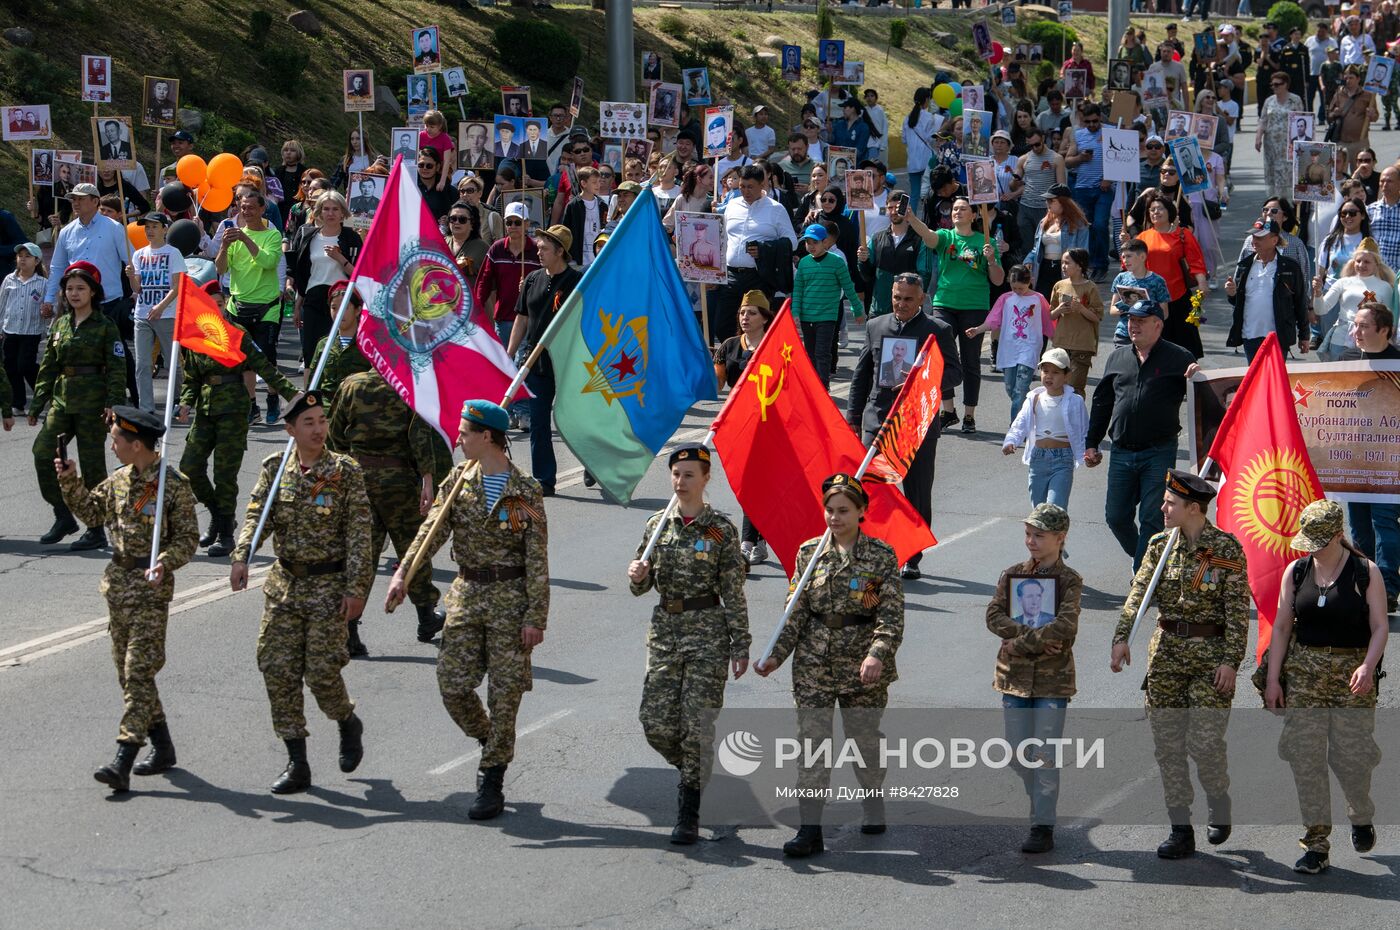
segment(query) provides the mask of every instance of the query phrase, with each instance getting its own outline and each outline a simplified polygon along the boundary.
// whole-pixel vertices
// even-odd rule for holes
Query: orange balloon
[[[232,202],[233,192],[231,187],[216,187],[208,192],[203,201],[202,208],[207,211],[216,213],[227,209]]]
[[[207,179],[212,188],[231,188],[240,180],[243,170],[243,165],[238,157],[230,153],[220,153],[209,161],[207,169]]]
[[[205,182],[208,167],[203,158],[195,154],[189,154],[180,158],[176,166],[176,174],[178,179],[189,188],[196,188]]]
[[[207,179],[196,188],[196,202],[202,201],[210,193],[211,189]]]
[[[126,227],[127,236],[132,246],[138,249],[143,248],[149,245],[149,241],[143,225],[134,221],[128,223]]]

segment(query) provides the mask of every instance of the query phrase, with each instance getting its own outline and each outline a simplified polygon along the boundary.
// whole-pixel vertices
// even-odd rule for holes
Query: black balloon
[[[162,188],[159,195],[161,205],[167,212],[174,213],[182,212],[190,208],[193,202],[189,190],[182,184],[178,182],[171,182]]]
[[[195,221],[188,219],[181,219],[171,225],[167,233],[167,244],[173,246],[185,257],[189,257],[198,251],[201,238],[201,231],[199,226]]]

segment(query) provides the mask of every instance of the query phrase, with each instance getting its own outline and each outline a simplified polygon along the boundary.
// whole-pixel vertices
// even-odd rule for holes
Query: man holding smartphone
[[[918,259],[924,247],[922,236],[930,233],[927,226],[909,211],[909,196],[901,190],[891,193],[884,210],[890,226],[869,237],[857,250],[860,270],[865,280],[873,280],[868,310],[869,318],[874,318],[892,311],[892,288],[895,278],[902,273],[916,272]]]

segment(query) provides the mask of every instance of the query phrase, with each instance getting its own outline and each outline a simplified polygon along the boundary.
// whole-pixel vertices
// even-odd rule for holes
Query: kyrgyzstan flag
[[[1225,475],[1217,501],[1217,524],[1238,538],[1246,552],[1249,582],[1258,610],[1259,624],[1256,660],[1261,661],[1269,646],[1283,570],[1302,554],[1291,549],[1291,539],[1298,531],[1301,511],[1310,503],[1323,497],[1323,489],[1309,458],[1294,407],[1294,396],[1289,386],[1284,358],[1275,334],[1270,333],[1260,347],[1222,421],[1209,454]]]
[[[834,472],[855,473],[867,454],[821,383],[806,352],[786,303],[748,363],[743,380],[733,391],[714,422],[714,444],[739,503],[790,576],[795,568],[797,550],[804,541],[822,535],[826,530],[820,483]],[[929,528],[896,486],[874,479],[864,484],[870,498],[863,531],[894,546],[900,564],[937,542]]]
[[[185,274],[179,277],[174,337],[181,347],[209,357],[228,367],[233,367],[243,362],[247,355],[241,350],[242,332],[227,320],[211,296]]]
[[[402,156],[394,164],[351,279],[365,306],[356,338],[362,353],[411,408],[442,435],[451,446],[456,444],[462,406],[467,399],[482,399],[505,403],[530,396],[522,386],[513,399],[504,397],[517,371],[483,312],[474,307],[471,289],[457,265],[419,191],[414,174],[405,171]]]
[[[935,337],[930,335],[923,346],[875,440],[878,451],[867,473],[895,484],[903,480],[939,411],[941,404],[941,385],[944,368],[944,360]]]

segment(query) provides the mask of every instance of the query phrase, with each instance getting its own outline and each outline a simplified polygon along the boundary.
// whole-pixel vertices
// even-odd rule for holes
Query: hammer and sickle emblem
[[[766,422],[767,416],[767,409],[776,401],[782,390],[785,382],[786,364],[780,372],[776,386],[769,392],[769,380],[774,372],[768,364],[759,364],[757,375],[749,374],[747,380],[756,384],[756,391],[760,404],[760,422]]]

